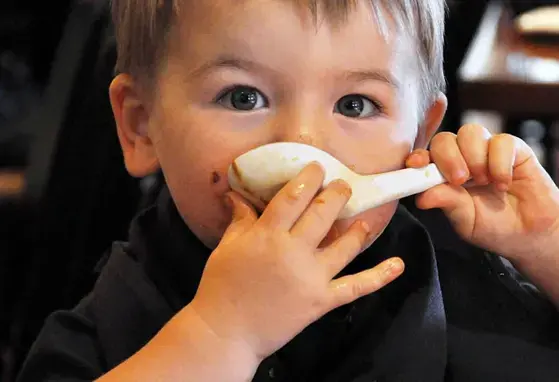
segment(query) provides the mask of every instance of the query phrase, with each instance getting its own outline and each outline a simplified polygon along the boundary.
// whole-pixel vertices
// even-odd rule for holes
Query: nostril
[[[298,140],[296,140],[300,143],[303,143],[309,145],[314,146],[315,140],[310,134],[308,134],[302,133],[298,135]]]

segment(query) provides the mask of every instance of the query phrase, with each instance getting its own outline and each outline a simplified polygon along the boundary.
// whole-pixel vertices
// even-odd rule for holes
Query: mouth
[[[244,180],[244,176],[241,171],[236,162],[234,161],[229,168],[228,173],[229,186],[231,190],[234,190],[240,194],[251,203],[260,214],[265,208],[270,201],[265,199],[254,192],[247,186]]]

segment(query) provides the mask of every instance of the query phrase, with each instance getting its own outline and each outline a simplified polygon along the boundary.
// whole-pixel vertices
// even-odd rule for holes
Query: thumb
[[[422,149],[416,149],[408,156],[405,163],[406,167],[411,168],[420,168],[426,166],[430,163],[430,154],[428,150]]]
[[[229,241],[247,231],[256,221],[258,217],[253,207],[241,196],[235,192],[230,192],[226,194],[226,201],[232,212],[231,222],[223,236],[222,241]]]
[[[419,209],[429,209],[438,208],[442,210],[458,232],[466,233],[472,231],[475,215],[471,195],[464,187],[447,184],[442,184],[424,192],[416,198],[416,204]]]

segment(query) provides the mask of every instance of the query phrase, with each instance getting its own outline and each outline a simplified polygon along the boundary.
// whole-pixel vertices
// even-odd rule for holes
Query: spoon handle
[[[433,187],[446,182],[436,165],[433,163],[421,168],[408,168],[376,175],[364,176],[352,185],[353,194],[345,209],[340,217],[345,218],[353,216],[366,210],[380,206],[386,203],[390,202],[425,191]]]

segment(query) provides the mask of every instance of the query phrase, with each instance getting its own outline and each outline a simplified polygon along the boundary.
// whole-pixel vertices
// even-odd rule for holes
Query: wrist
[[[535,234],[526,234],[521,245],[507,246],[505,250],[502,250],[499,254],[510,261],[516,268],[530,268],[542,266],[548,266],[550,262],[555,264],[559,251],[559,227]]]
[[[259,362],[247,347],[240,343],[224,340],[215,334],[197,314],[194,310],[187,307],[177,314],[161,329],[157,335],[135,354],[99,379],[99,381],[131,381],[146,380],[169,381],[187,380],[213,382],[247,382],[252,380],[258,366]]]
[[[251,381],[261,361],[262,361],[244,339],[227,337],[220,333],[226,332],[227,318],[223,316],[220,325],[223,327],[217,328],[212,327],[199,313],[192,304],[190,304],[174,317],[177,332],[177,336],[187,339],[186,346],[196,346],[202,362],[207,362],[209,368],[220,368],[223,373],[227,375],[227,380],[236,381]]]
[[[528,246],[529,250],[526,250],[521,253],[515,253],[514,256],[507,257],[518,271],[530,281],[542,292],[546,294],[555,305],[559,308],[559,279],[559,231],[551,230],[546,235],[537,240],[530,241],[534,244]]]

